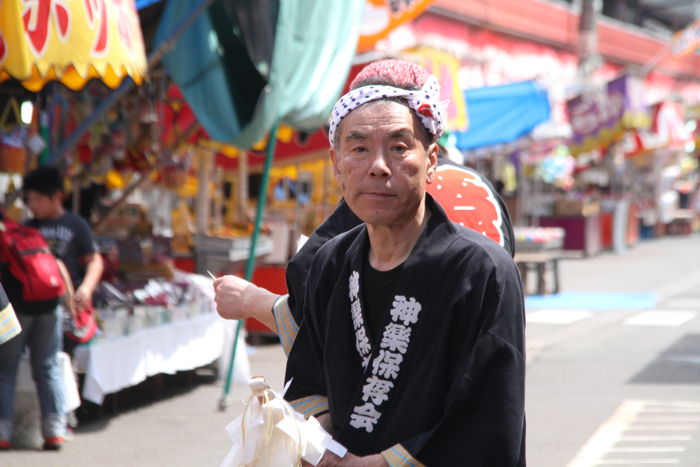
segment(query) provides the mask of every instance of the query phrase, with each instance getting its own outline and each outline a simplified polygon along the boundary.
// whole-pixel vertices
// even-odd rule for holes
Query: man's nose
[[[372,160],[370,168],[370,176],[375,177],[387,177],[392,173],[387,163],[387,161],[382,151],[377,151]]]

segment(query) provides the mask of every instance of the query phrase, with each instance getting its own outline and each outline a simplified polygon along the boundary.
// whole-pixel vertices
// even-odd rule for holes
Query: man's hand
[[[90,303],[92,295],[92,291],[81,285],[75,292],[73,298],[73,302],[77,310],[80,310],[86,307]]]
[[[387,463],[381,454],[376,454],[365,456],[356,456],[348,452],[342,459],[329,451],[326,451],[317,466],[318,467],[388,467]],[[302,461],[302,466],[309,466],[312,464]]]
[[[70,315],[72,320],[74,321],[76,320],[79,309],[78,309],[75,301],[72,295],[68,295],[64,300],[64,305]]]
[[[271,310],[274,303],[278,296],[239,277],[232,275],[227,275],[216,279],[213,283],[215,294],[215,302],[217,306],[217,311],[222,318],[238,320],[253,317],[275,331],[276,328]]]

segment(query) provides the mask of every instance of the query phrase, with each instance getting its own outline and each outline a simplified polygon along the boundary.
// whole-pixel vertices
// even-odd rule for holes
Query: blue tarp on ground
[[[571,291],[552,295],[538,296],[528,296],[525,300],[526,310],[543,309],[579,310],[596,311],[631,310],[646,310],[655,308],[658,298],[657,294],[653,292],[575,292]]]
[[[514,141],[531,131],[537,124],[547,121],[550,117],[550,107],[547,92],[540,84],[530,81],[511,84],[471,89],[464,92],[467,107],[469,126],[468,130],[461,132],[455,132],[458,149],[465,150],[485,146]]]

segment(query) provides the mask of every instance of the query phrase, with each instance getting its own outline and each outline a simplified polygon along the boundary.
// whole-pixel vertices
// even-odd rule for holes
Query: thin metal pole
[[[279,120],[277,120],[270,131],[265,160],[257,202],[254,229],[251,237],[250,248],[245,270],[245,279],[251,282],[255,266],[255,253],[257,242],[261,228],[263,212],[264,213],[270,170],[274,156],[277,137],[277,133],[279,126]],[[223,412],[230,403],[229,396],[232,380],[235,356],[236,355],[238,339],[243,325],[243,320],[239,320],[237,324],[227,371],[223,394],[219,402],[219,410]],[[239,157],[248,157],[245,153]]]
[[[123,80],[120,86],[109,94],[106,98],[102,99],[98,105],[88,117],[80,122],[78,126],[58,148],[49,157],[49,163],[57,161],[76,146],[86,131],[90,129],[97,121],[100,117],[115,105],[119,100],[122,97],[134,87],[135,83],[131,77],[127,76]],[[147,68],[149,69],[158,64],[175,44],[180,36],[188,29],[199,15],[215,1],[213,0],[202,0],[199,4],[192,9],[188,14],[174,29],[168,38],[158,46],[156,50],[152,51],[147,60]]]

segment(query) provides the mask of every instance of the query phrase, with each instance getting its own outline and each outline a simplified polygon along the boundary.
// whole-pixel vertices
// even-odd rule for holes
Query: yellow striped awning
[[[57,80],[74,90],[81,89],[89,79],[98,78],[111,88],[117,87],[125,76],[130,75],[137,84],[141,83],[147,68],[144,45],[137,11],[133,0],[0,0],[0,82],[13,78],[18,79],[29,91],[39,91],[48,81]]]

